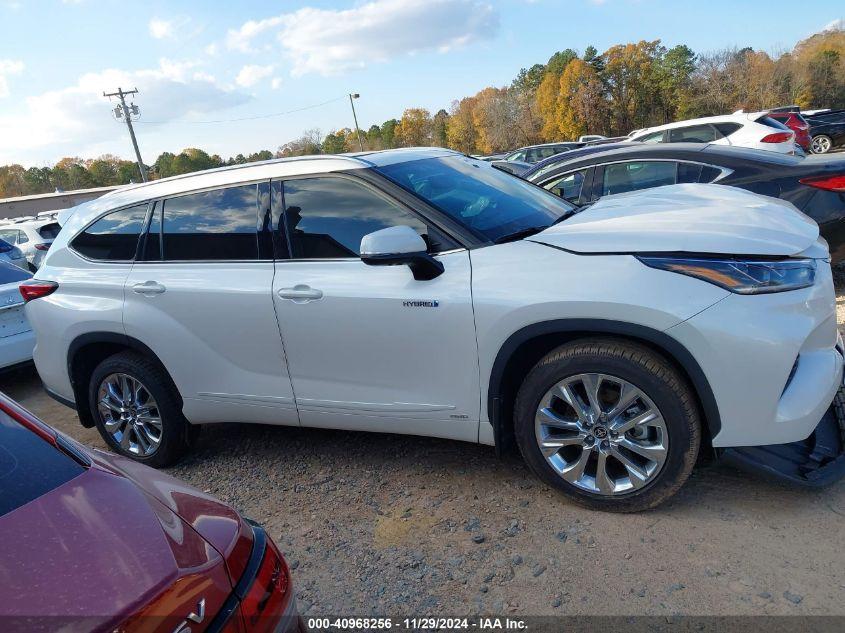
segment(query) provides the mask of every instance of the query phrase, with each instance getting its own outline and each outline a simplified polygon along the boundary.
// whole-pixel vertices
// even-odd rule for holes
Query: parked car
[[[0,369],[5,369],[32,361],[33,348],[35,343],[35,336],[26,318],[24,311],[24,302],[19,291],[20,283],[32,277],[31,273],[23,270],[19,267],[0,260]]]
[[[795,153],[795,133],[782,123],[770,117],[768,112],[748,113],[738,112],[730,115],[724,115],[681,121],[642,130],[631,136],[631,140],[647,143],[711,143],[723,145],[732,145],[789,154]]]
[[[795,133],[795,143],[806,153],[811,153],[812,139],[809,131],[810,125],[800,112],[800,109],[796,106],[781,108],[770,111],[769,116],[785,125]]]
[[[811,150],[817,154],[824,154],[834,149],[845,146],[845,110],[828,111],[811,116],[807,115],[806,119],[810,126],[809,132],[812,139]]]
[[[559,143],[549,143],[531,146],[523,147],[507,154],[502,160],[510,162],[513,161],[533,164],[551,156],[583,146],[583,143],[577,142],[561,142]]]
[[[110,448],[129,458],[155,467],[174,463],[189,450],[200,424],[232,421],[435,436],[492,445],[502,452],[514,440],[537,476],[578,502],[599,509],[629,511],[651,507],[671,496],[688,477],[703,443],[721,449],[786,444],[802,469],[801,481],[838,477],[837,464],[812,440],[842,382],[842,347],[837,331],[829,254],[816,223],[778,199],[718,185],[679,185],[607,198],[584,211],[532,184],[459,153],[432,148],[288,159],[201,172],[123,188],[76,208],[33,279],[21,286],[37,337],[35,363],[49,394],[77,409],[82,425],[96,426]]]
[[[289,569],[282,554],[260,525],[248,522],[226,504],[171,477],[130,460],[85,447],[42,422],[0,392],[0,520],[2,572],[0,576],[0,615],[4,631],[238,631],[248,632],[303,631],[304,626],[297,613]]]
[[[28,263],[22,251],[17,247],[1,239],[0,240],[0,262],[3,262],[11,264],[25,270],[28,270]]]
[[[20,249],[26,259],[29,269],[33,271],[39,267],[53,240],[60,230],[60,225],[52,218],[35,218],[0,225],[0,239]]]
[[[833,263],[845,260],[845,157],[818,157],[804,158],[741,148],[698,144],[640,145],[628,144],[601,152],[593,152],[570,160],[562,156],[538,166],[523,175],[525,179],[543,187],[577,205],[591,204],[603,196],[679,183],[712,183],[735,186],[753,192],[780,198],[789,202],[818,222],[822,236],[828,241]]]

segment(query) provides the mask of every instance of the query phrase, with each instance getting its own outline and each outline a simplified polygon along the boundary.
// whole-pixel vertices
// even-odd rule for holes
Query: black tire
[[[189,423],[182,413],[178,398],[172,383],[159,366],[142,355],[129,351],[124,351],[107,358],[97,366],[90,377],[88,391],[90,410],[98,430],[106,443],[112,451],[133,460],[155,468],[170,466],[178,462],[189,450],[199,434],[200,427]],[[141,382],[156,401],[162,424],[161,440],[157,449],[150,455],[144,456],[126,451],[105,428],[103,418],[98,409],[97,403],[99,387],[103,380],[111,374],[117,373],[126,374]]]
[[[516,440],[525,461],[538,477],[580,505],[597,510],[617,512],[634,512],[653,508],[675,494],[689,476],[696,461],[701,443],[701,424],[695,397],[689,383],[667,359],[646,346],[625,340],[610,338],[593,338],[574,341],[557,348],[538,362],[526,377],[519,390],[514,409],[514,420]],[[583,490],[568,482],[553,469],[541,452],[535,433],[535,416],[541,400],[552,387],[563,379],[583,373],[597,373],[610,374],[634,384],[653,401],[662,415],[669,438],[667,455],[662,467],[651,480],[641,488],[630,492],[609,496]]]

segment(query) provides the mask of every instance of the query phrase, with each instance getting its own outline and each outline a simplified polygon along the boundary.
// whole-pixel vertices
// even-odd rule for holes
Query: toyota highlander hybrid
[[[704,448],[808,485],[826,483],[841,472],[842,406],[831,406],[843,381],[843,349],[837,330],[828,250],[816,223],[783,201],[720,185],[682,184],[606,197],[581,213],[566,201],[477,160],[443,149],[408,149],[350,155],[300,158],[221,169],[126,187],[80,206],[68,218],[34,279],[20,286],[37,339],[34,359],[45,386],[57,399],[76,408],[83,426],[96,426],[111,449],[153,467],[175,463],[190,447],[201,424],[233,421],[425,435],[494,445],[499,452],[515,441],[528,465],[541,479],[583,505],[625,512],[652,507],[678,491]]]

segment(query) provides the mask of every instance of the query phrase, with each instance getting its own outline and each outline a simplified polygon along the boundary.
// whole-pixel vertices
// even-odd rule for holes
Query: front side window
[[[577,204],[582,191],[587,169],[583,169],[578,171],[570,173],[546,183],[543,187],[556,195],[570,202]]]
[[[80,254],[90,259],[110,261],[132,261],[135,257],[138,241],[144,225],[148,204],[143,204],[113,212],[104,216],[92,224],[75,237],[71,243],[71,247]]]
[[[163,259],[170,261],[209,260],[254,260],[258,258],[257,241],[257,186],[253,184],[208,191],[167,199],[163,206]]]
[[[670,161],[633,161],[607,165],[604,168],[602,195],[609,195],[673,184],[677,183],[677,163]]]
[[[0,230],[0,239],[10,244],[15,244],[17,230]]]
[[[651,144],[655,144],[663,142],[664,132],[660,131],[648,134],[636,140],[643,143]]]
[[[283,184],[285,215],[293,252],[291,257],[298,259],[359,258],[361,238],[370,233],[393,226],[406,225],[417,231],[427,242],[432,250],[437,250],[437,245],[429,238],[426,224],[399,206],[360,184],[344,178],[334,177],[319,177],[288,180]]]
[[[380,173],[401,187],[486,239],[495,242],[528,230],[542,230],[573,210],[572,205],[539,187],[502,171],[487,163],[462,156],[435,157],[396,163],[375,168]]]

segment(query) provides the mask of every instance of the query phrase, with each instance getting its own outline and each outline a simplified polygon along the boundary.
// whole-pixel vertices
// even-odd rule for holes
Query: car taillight
[[[845,175],[835,175],[833,176],[811,177],[801,179],[798,181],[802,184],[829,191],[838,192],[845,192]]]
[[[254,580],[241,600],[241,612],[246,631],[260,633],[266,631],[274,631],[281,620],[290,599],[289,592],[289,572],[285,561],[273,542],[267,537],[264,554]]]
[[[19,284],[19,291],[26,303],[34,299],[45,297],[53,293],[58,287],[58,283],[51,281],[29,280]]]
[[[49,249],[50,245],[41,243],[42,244],[36,244],[34,245],[35,249],[42,251],[46,251]]]
[[[794,132],[778,132],[771,134],[767,135],[761,139],[761,143],[779,143],[786,142],[790,140],[794,137]]]

